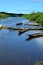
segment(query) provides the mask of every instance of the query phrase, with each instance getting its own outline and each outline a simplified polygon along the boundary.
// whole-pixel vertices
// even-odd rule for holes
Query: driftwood
[[[27,28],[20,30],[19,31],[19,35],[20,35],[30,30],[43,30],[43,26],[42,28]]]
[[[19,30],[19,35],[20,35],[26,32],[27,30],[28,32],[28,28],[26,28],[22,30]]]
[[[34,30],[43,30],[43,27],[35,28],[17,28],[6,26],[0,25],[0,30],[1,28],[8,29],[19,30],[23,32],[23,31]]]
[[[35,26],[40,26],[37,24],[38,25],[33,24],[24,24],[24,25]]]
[[[29,40],[27,41],[34,39],[34,38],[43,37],[43,33],[38,33],[34,34],[29,34],[31,35],[26,34],[29,36],[26,40]]]
[[[26,28],[17,28],[6,26],[0,26],[0,29],[9,29],[14,30],[23,31],[28,29]]]
[[[20,35],[25,32],[31,30],[43,30],[43,27],[37,28],[15,28],[7,26],[0,25],[0,29],[6,29],[19,31],[19,35]],[[43,37],[43,33],[38,33],[34,34],[27,35],[30,36],[25,40],[31,40],[35,38],[42,37]]]
[[[19,35],[20,35],[26,32],[26,31],[33,30],[43,30],[43,27],[37,28],[17,28],[6,26],[1,25],[0,28],[1,29],[5,29],[14,30],[19,31]]]
[[[24,25],[35,26],[43,26],[37,23],[24,23]]]
[[[32,24],[34,23],[25,23],[19,22],[21,23],[16,23],[16,25],[24,25],[35,26],[43,26],[37,23]]]

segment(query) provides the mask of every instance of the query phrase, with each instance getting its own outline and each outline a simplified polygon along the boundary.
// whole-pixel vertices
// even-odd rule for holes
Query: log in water
[[[37,33],[35,34],[29,34],[31,35],[26,34],[29,36],[26,40],[31,40],[35,38],[42,37],[43,37],[43,33]]]
[[[19,35],[20,35],[30,30],[43,30],[43,26],[42,28],[27,28],[20,30],[19,31]]]
[[[35,26],[41,26],[43,25],[35,24],[24,24],[24,25]]]

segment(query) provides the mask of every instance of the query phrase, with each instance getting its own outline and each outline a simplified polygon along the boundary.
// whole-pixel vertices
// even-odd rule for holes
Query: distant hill
[[[4,18],[13,17],[20,17],[24,15],[24,14],[19,13],[21,14],[12,13],[2,12],[0,12],[0,19]]]

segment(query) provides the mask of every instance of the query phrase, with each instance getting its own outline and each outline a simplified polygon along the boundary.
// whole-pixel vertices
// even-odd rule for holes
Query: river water
[[[28,38],[27,34],[32,34],[36,33],[43,32],[43,31],[38,30],[40,31],[36,30],[38,31],[28,31],[24,33],[21,35],[20,36],[18,31],[14,31],[6,29],[0,29],[0,65],[35,65],[35,62],[39,61],[43,62],[43,37],[36,38],[31,40],[26,41],[27,37]],[[29,20],[23,18],[17,17],[12,17],[14,18],[3,19],[5,20],[0,20],[0,24],[7,26],[9,26],[19,28],[30,28],[33,26],[20,25],[22,26],[16,26],[16,23],[21,22],[25,23],[29,23]]]

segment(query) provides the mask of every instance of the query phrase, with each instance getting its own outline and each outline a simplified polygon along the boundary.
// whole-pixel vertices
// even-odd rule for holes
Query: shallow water
[[[27,34],[30,34],[42,32],[43,31],[28,31],[24,33],[21,35],[20,36],[18,31],[13,31],[5,29],[1,29],[0,32],[0,65],[35,65],[35,62],[38,61],[42,61],[43,63],[43,37],[36,38],[28,41],[26,41],[26,38],[28,38]],[[13,27],[20,27],[18,28],[27,27],[31,27],[29,26],[22,26],[24,25],[20,26],[16,26],[16,22],[21,22],[25,23],[30,22],[26,19],[24,19],[17,17],[19,18],[16,17],[14,18],[9,18],[4,20],[0,20],[0,24],[1,24]]]

